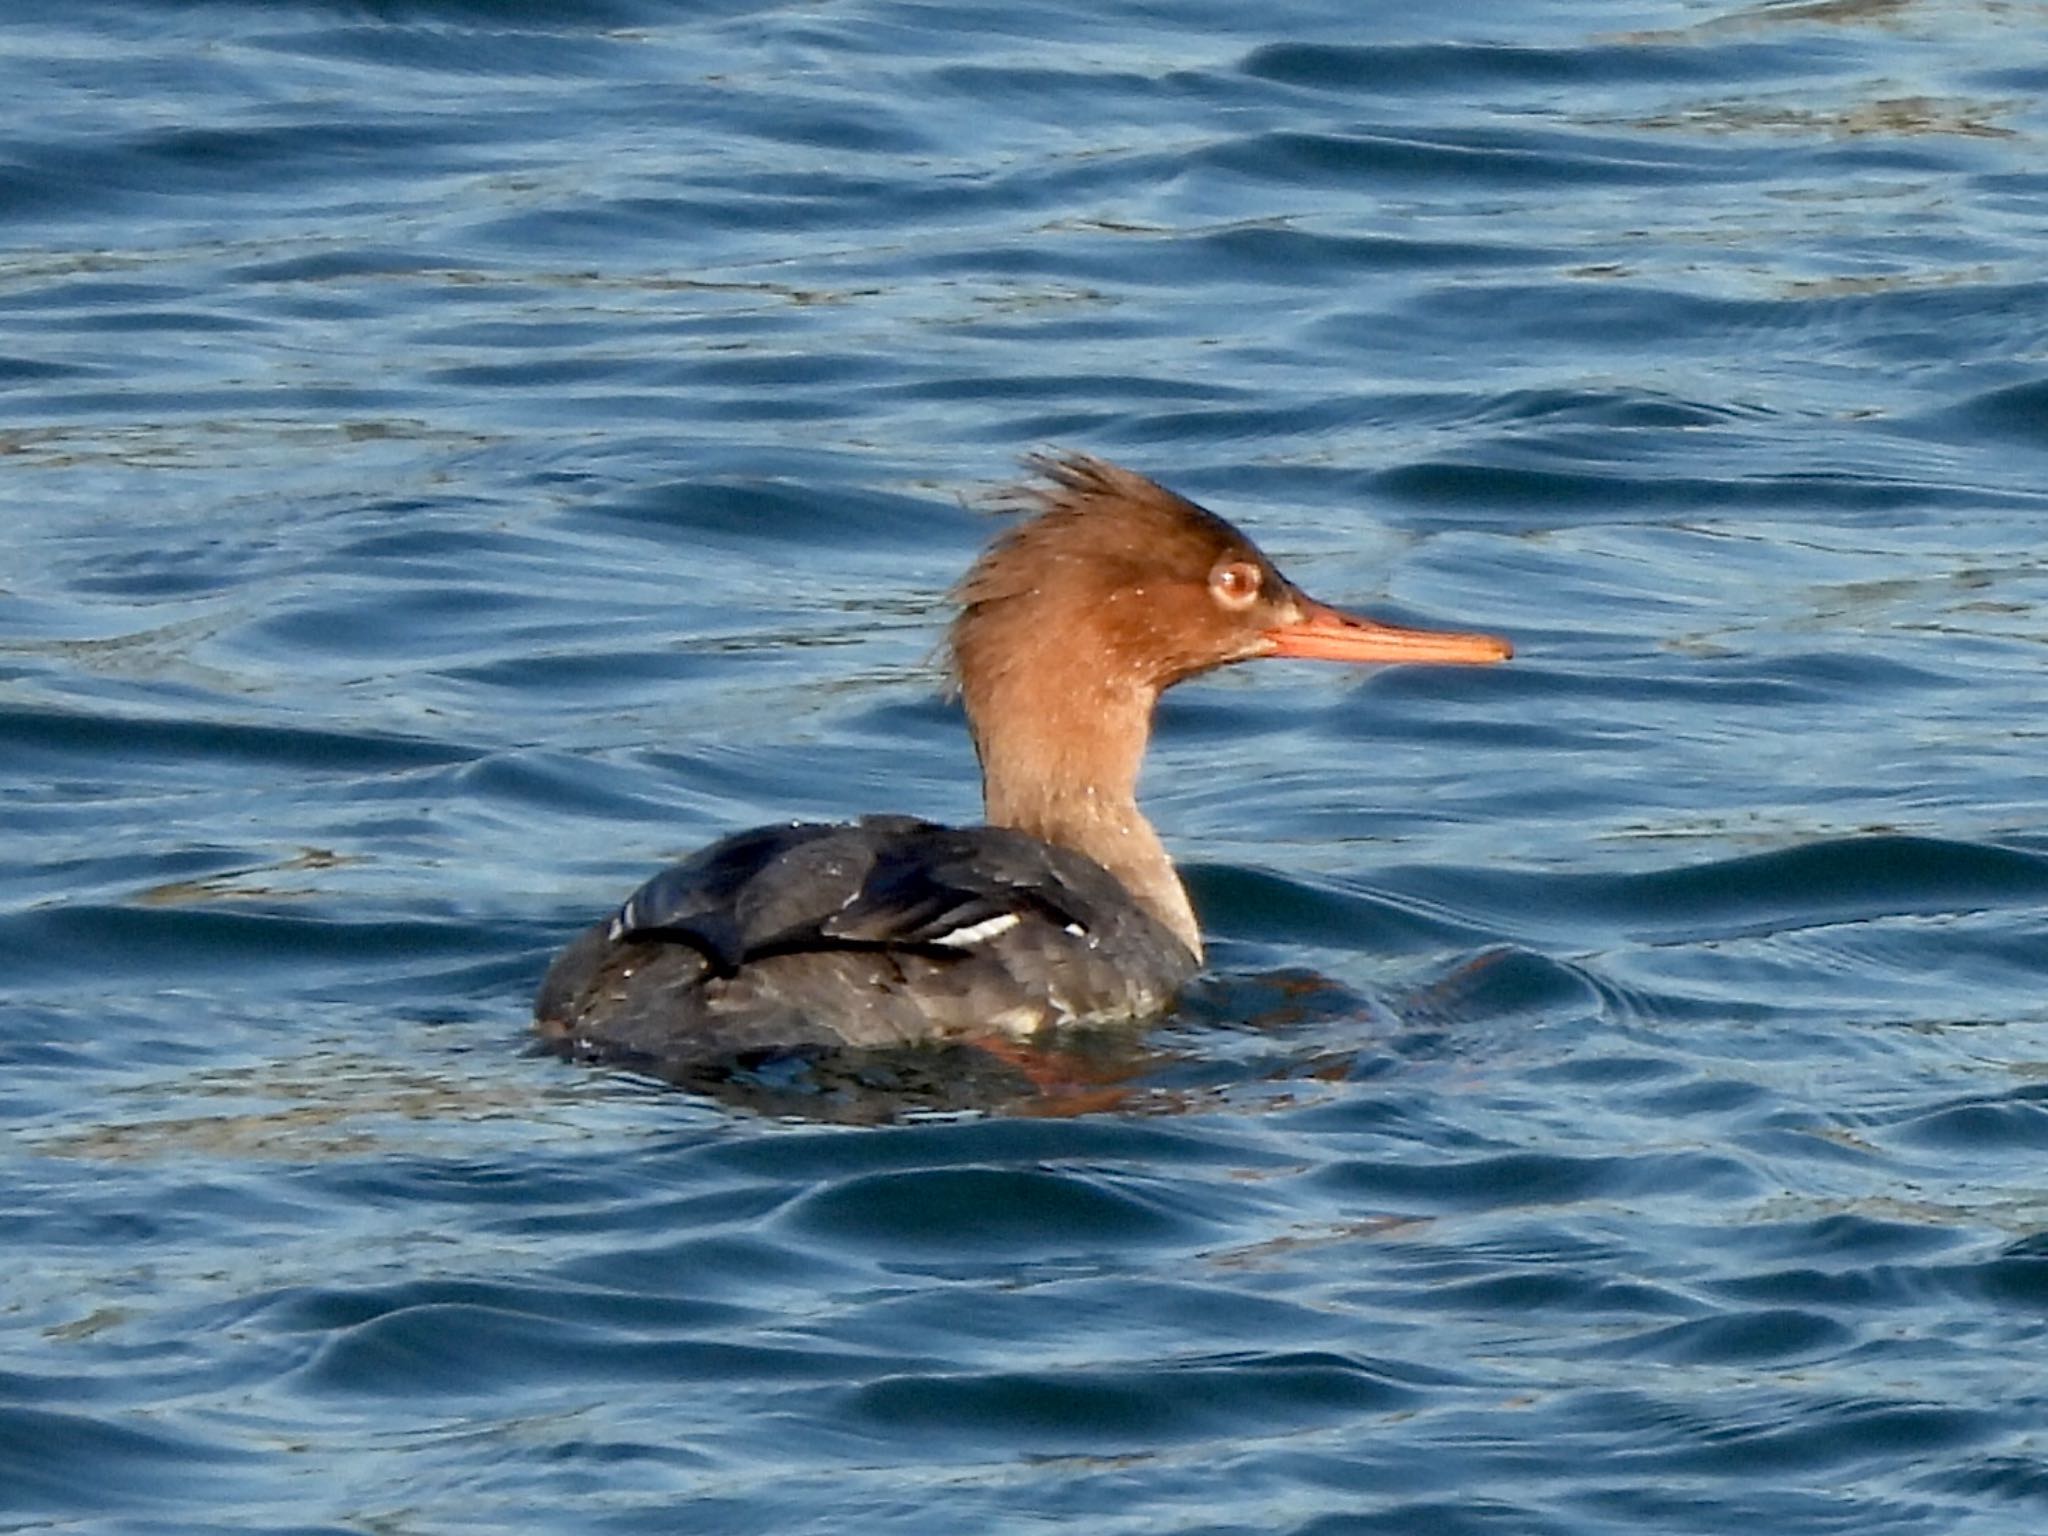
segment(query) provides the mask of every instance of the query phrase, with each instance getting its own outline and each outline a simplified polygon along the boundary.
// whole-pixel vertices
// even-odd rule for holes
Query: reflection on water
[[[175,1162],[196,1156],[229,1162],[303,1161],[349,1159],[433,1147],[441,1123],[517,1117],[534,1109],[533,1094],[518,1087],[411,1069],[392,1062],[329,1054],[296,1061],[270,1061],[246,1068],[202,1071],[111,1098],[108,1118],[36,1139],[36,1151],[47,1156],[156,1163]],[[165,1102],[204,1113],[162,1114]]]
[[[1637,120],[1633,126],[1643,129],[1709,133],[1754,133],[1793,136],[1875,136],[1956,135],[1992,138],[2017,138],[2018,130],[2001,125],[1997,119],[2018,113],[2023,105],[2015,101],[1938,101],[1920,96],[1844,104],[1830,109],[1758,100],[1736,100],[1696,104],[1675,115]]]

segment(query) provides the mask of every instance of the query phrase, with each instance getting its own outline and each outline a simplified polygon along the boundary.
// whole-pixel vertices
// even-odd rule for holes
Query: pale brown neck
[[[1046,674],[1013,671],[998,679],[966,680],[965,700],[982,771],[986,819],[1087,855],[1112,872],[1138,902],[1201,959],[1201,936],[1187,894],[1159,837],[1138,807],[1136,792],[1157,692],[1151,688],[1125,683],[1101,683],[1077,690],[1056,688]]]

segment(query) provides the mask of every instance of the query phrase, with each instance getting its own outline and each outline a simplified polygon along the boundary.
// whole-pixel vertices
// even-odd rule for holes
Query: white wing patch
[[[1017,926],[1022,921],[1019,914],[1010,912],[1000,914],[982,921],[964,926],[933,938],[930,942],[944,946],[964,948],[993,939]]]

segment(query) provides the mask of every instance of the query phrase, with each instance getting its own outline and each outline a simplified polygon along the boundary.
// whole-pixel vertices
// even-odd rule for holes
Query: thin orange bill
[[[1264,654],[1276,657],[1367,663],[1491,664],[1511,658],[1514,646],[1504,638],[1490,635],[1402,628],[1350,615],[1310,599],[1300,598],[1300,620],[1264,631],[1270,647]]]

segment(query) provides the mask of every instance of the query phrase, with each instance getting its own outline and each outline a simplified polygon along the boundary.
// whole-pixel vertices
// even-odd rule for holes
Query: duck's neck
[[[991,824],[1013,828],[1088,856],[1114,874],[1137,902],[1175,935],[1199,961],[1203,952],[1199,929],[1184,887],[1158,835],[1137,805],[1137,786],[1157,692],[1149,687],[1105,683],[1075,691],[1045,685],[1034,676],[1013,674],[986,687],[966,686],[966,702],[982,774],[986,818]]]

